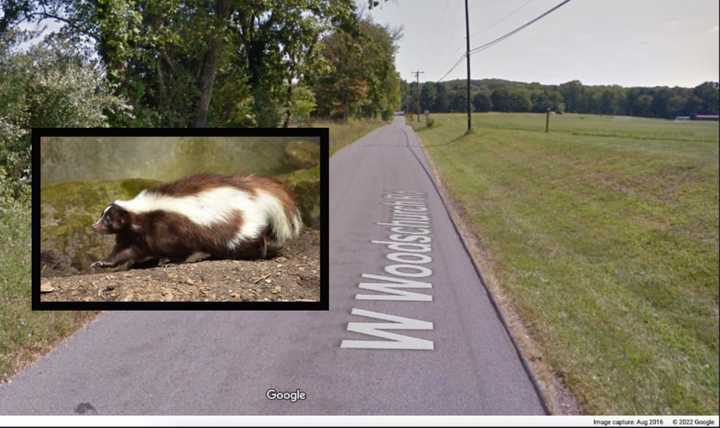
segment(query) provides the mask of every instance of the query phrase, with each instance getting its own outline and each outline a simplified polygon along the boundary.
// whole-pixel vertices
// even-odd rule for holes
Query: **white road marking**
[[[423,282],[407,278],[424,278],[432,275],[432,269],[421,265],[432,263],[432,256],[423,253],[431,253],[431,220],[422,194],[398,191],[384,195],[384,204],[394,206],[391,222],[381,222],[376,224],[383,226],[391,226],[392,233],[387,240],[374,240],[370,243],[385,245],[390,252],[385,257],[396,264],[384,266],[384,271],[392,276],[362,273],[361,277],[383,282],[361,282],[357,288],[376,292],[376,294],[356,294],[354,299],[364,301],[432,302],[432,295],[405,289],[432,289],[432,282]],[[340,347],[350,349],[392,349],[415,350],[434,350],[433,340],[422,339],[390,332],[385,330],[433,330],[432,322],[381,313],[357,308],[353,308],[350,314],[391,321],[393,323],[359,322],[348,322],[347,331],[363,334],[389,340],[342,340]]]
[[[348,322],[347,331],[359,333],[382,338],[390,340],[342,340],[340,348],[361,349],[392,349],[415,350],[434,350],[434,345],[433,341],[399,334],[386,331],[384,330],[432,330],[434,323],[415,319],[391,315],[361,309],[353,308],[350,314],[389,321],[391,323],[363,322]]]
[[[355,300],[392,300],[415,301],[432,301],[432,295],[413,292],[402,290],[408,288],[433,288],[431,283],[391,277],[382,275],[366,274],[362,274],[362,278],[381,280],[390,282],[377,282],[373,283],[365,282],[359,284],[358,288],[370,290],[387,294],[355,294]]]

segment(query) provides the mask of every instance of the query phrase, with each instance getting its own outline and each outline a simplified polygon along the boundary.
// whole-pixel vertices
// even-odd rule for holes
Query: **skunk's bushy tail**
[[[268,245],[270,248],[277,249],[283,246],[286,241],[297,237],[301,234],[303,224],[301,214],[292,196],[283,185],[275,180],[257,177],[253,177],[255,180],[254,187],[256,194],[256,202],[265,214],[270,227],[268,233],[269,240]]]

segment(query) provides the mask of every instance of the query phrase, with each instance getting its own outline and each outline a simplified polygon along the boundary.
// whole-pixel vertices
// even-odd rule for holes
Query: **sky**
[[[585,84],[618,84],[624,86],[695,86],[705,81],[719,79],[718,15],[720,2],[716,0],[574,0],[534,24],[483,52],[471,56],[471,75],[473,79],[494,78],[548,84],[557,84],[578,79]],[[422,70],[421,81],[440,79],[465,52],[465,16],[463,0],[389,0],[368,13],[376,22],[404,29],[396,59],[396,67],[403,79],[415,81],[413,71]],[[471,48],[491,40],[512,30],[558,4],[561,0],[469,0]],[[466,78],[466,66],[464,60],[446,79]],[[356,0],[359,6],[367,9],[367,0]]]
[[[719,81],[719,0],[572,0],[564,6],[527,28],[483,52],[471,56],[472,79],[493,78],[548,84],[557,84],[578,79],[585,84],[618,84],[624,86],[677,86],[692,87],[709,80]],[[368,13],[377,23],[404,29],[396,59],[396,67],[404,80],[416,80],[411,71],[422,70],[421,79],[435,81],[441,78],[465,52],[464,0],[381,0],[381,5]],[[469,0],[471,47],[480,45],[512,30],[558,4],[562,0]],[[463,60],[446,79],[466,78],[466,66]],[[60,24],[48,20],[44,25],[48,31],[55,31]],[[355,0],[359,8],[367,11],[367,0]]]

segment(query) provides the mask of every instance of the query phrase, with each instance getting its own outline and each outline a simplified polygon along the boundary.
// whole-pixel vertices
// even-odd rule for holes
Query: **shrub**
[[[100,69],[87,61],[67,44],[57,40],[51,40],[32,47],[26,52],[9,53],[0,57],[0,112],[0,167],[11,184],[17,182],[30,173],[30,128],[35,127],[110,127],[109,115],[116,118],[131,117],[130,106],[121,98],[113,95],[111,88]]]

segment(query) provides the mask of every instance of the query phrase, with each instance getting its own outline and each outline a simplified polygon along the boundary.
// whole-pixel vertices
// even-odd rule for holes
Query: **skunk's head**
[[[105,208],[101,216],[92,226],[93,230],[102,234],[115,234],[127,229],[131,226],[131,216],[128,211],[114,204],[111,204]]]

